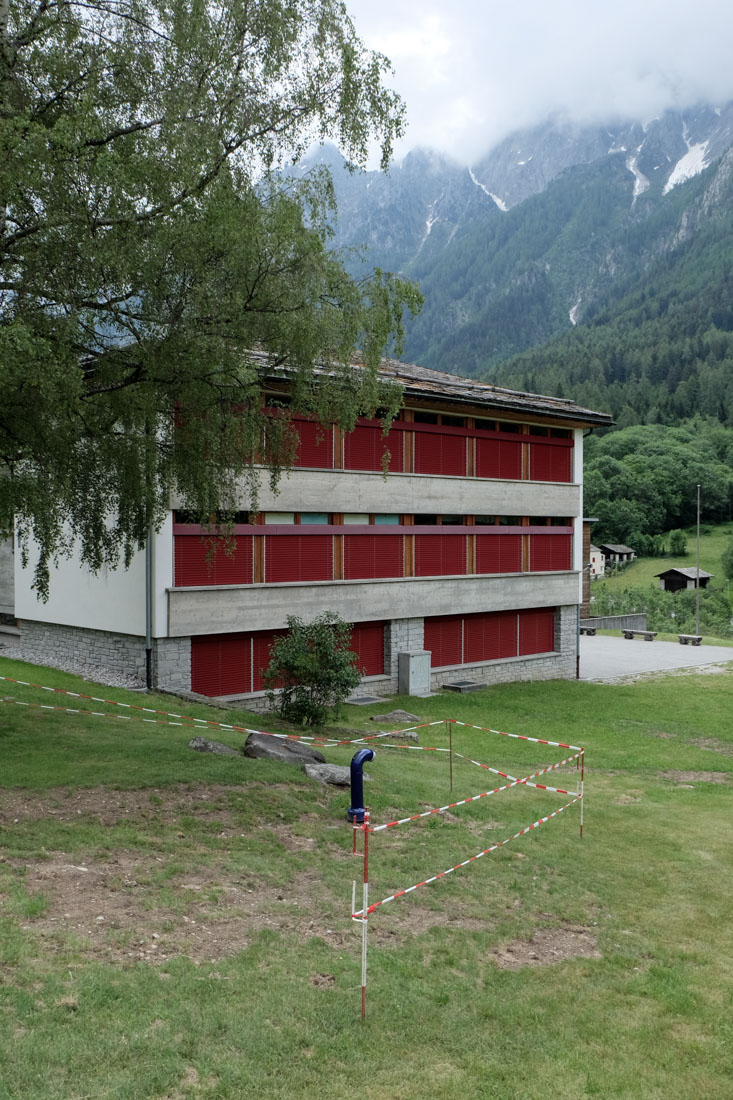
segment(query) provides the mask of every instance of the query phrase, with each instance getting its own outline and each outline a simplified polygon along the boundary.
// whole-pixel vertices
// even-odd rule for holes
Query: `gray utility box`
[[[427,695],[430,691],[431,651],[417,651],[398,654],[398,688],[400,694],[417,695]]]

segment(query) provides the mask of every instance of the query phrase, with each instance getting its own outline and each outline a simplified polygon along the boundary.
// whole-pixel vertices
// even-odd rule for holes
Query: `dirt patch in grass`
[[[299,872],[286,888],[276,887],[253,878],[235,882],[217,862],[169,877],[163,889],[151,885],[151,871],[166,866],[162,859],[117,850],[106,859],[75,863],[59,852],[39,861],[4,861],[19,872],[19,881],[30,895],[42,895],[46,903],[44,913],[22,925],[42,938],[50,950],[74,949],[109,960],[158,962],[181,954],[200,962],[218,960],[244,950],[264,928],[302,934],[326,934],[324,911],[332,909],[333,903],[315,872]]]
[[[733,745],[722,743],[713,738],[698,738],[693,740],[689,743],[706,751],[711,751],[726,756],[733,756]]]
[[[233,794],[246,788],[241,786],[193,784],[174,788],[146,788],[138,790],[114,790],[104,787],[81,789],[55,788],[39,793],[20,790],[3,791],[0,797],[0,824],[7,824],[48,817],[63,823],[77,822],[80,817],[94,820],[105,825],[115,825],[128,821],[171,823],[183,815],[195,816],[204,812],[208,820],[220,820],[225,823],[231,820],[232,814],[223,804]]]
[[[600,958],[601,954],[597,947],[595,935],[591,929],[580,926],[566,926],[556,929],[537,929],[529,941],[517,940],[495,951],[496,966],[501,969],[519,969],[525,966],[540,966],[561,962],[575,957]]]
[[[722,784],[726,783],[729,777],[726,773],[702,771],[683,771],[670,770],[658,772],[659,778],[681,783],[707,782],[717,784]]]
[[[612,800],[613,804],[621,806],[637,804],[641,802],[643,795],[641,791],[635,790],[630,790],[619,795]]]

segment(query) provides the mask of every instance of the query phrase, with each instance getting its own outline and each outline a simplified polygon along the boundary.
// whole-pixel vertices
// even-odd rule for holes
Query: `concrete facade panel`
[[[415,611],[430,615],[465,614],[478,611],[495,611],[554,606],[577,602],[578,574],[573,572],[505,575],[490,577],[449,577],[398,579],[393,581],[371,581],[299,583],[276,585],[178,589],[169,592],[169,637],[283,628],[289,614],[309,619],[325,610],[333,611],[349,622],[414,618]]]
[[[499,480],[407,474],[390,474],[387,481],[381,474],[339,470],[313,471],[299,469],[283,477],[278,493],[273,493],[263,480],[258,502],[263,511],[322,511],[326,501],[331,512],[388,512],[401,513],[473,514],[581,516],[581,487],[576,484]],[[251,505],[244,487],[237,503],[244,511]]]

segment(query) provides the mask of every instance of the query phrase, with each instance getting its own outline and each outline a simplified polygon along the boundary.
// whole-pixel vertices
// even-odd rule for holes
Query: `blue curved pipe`
[[[348,821],[363,825],[365,813],[363,790],[363,766],[366,761],[373,759],[375,755],[373,750],[369,748],[359,749],[352,759],[350,766],[351,798],[352,805],[347,812]]]

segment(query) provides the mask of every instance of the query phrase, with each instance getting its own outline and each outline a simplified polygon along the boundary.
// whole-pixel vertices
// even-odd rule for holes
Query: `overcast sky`
[[[670,106],[687,106],[703,100],[718,104],[733,98],[733,2],[725,0],[553,0],[349,0],[345,0],[364,44],[389,56],[396,72],[390,84],[406,99],[409,128],[397,156],[418,145],[434,147],[470,163],[515,128],[544,120],[553,111],[567,112],[573,119],[607,121],[616,117],[653,118]]]

